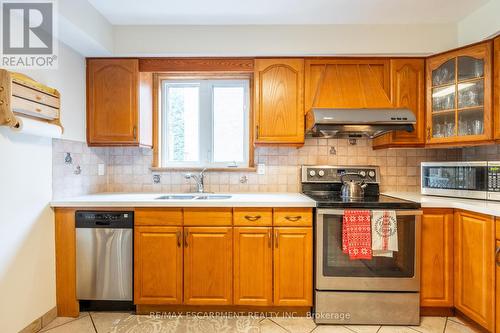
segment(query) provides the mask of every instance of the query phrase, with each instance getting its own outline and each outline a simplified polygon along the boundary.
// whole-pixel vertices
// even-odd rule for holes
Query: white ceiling
[[[88,0],[96,9],[114,25],[226,25],[243,24],[247,25],[258,24],[424,24],[457,22],[473,10],[488,2],[488,0],[141,0]]]

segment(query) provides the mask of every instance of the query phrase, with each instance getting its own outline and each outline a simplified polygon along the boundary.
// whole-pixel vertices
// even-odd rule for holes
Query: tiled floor
[[[82,313],[79,318],[67,318],[59,317],[42,330],[42,332],[53,333],[175,333],[215,333],[224,332],[255,333],[259,332],[266,333],[387,333],[476,333],[477,331],[467,326],[465,322],[455,317],[423,317],[420,326],[366,326],[316,325],[311,318],[256,318],[243,316],[237,317],[195,317],[155,318],[148,316],[131,315],[130,313],[108,312],[92,312],[90,313]]]

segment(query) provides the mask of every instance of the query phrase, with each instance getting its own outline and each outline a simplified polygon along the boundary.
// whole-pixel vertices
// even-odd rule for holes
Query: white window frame
[[[161,142],[160,147],[160,166],[164,168],[226,168],[230,169],[245,168],[249,168],[250,142],[250,95],[249,91],[250,79],[163,79],[161,82],[161,93],[160,138]],[[199,134],[199,162],[185,162],[169,161],[168,150],[168,137],[166,131],[168,124],[167,112],[168,88],[175,85],[195,86],[199,86],[199,122],[198,126]],[[214,162],[214,110],[213,91],[215,87],[242,87],[244,90],[245,101],[244,102],[244,135],[243,142],[244,152],[243,161]],[[202,124],[210,124],[210,126],[205,126]]]

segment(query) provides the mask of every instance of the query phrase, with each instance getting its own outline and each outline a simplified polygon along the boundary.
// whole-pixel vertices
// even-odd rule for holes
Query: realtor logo
[[[2,33],[2,52],[1,67],[14,68],[42,68],[44,69],[57,67],[57,41],[55,38],[55,3],[51,0],[33,2],[19,1],[1,1]]]

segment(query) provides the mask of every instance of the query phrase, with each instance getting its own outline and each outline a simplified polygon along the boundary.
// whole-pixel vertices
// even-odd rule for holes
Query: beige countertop
[[[99,193],[88,195],[55,200],[50,203],[52,207],[154,207],[315,207],[317,202],[302,194],[296,193],[217,193],[212,195],[230,195],[232,198],[225,199],[203,200],[191,199],[161,200],[155,199],[164,195],[173,195],[170,193]],[[178,195],[188,195],[193,193],[175,193]]]
[[[413,192],[385,192],[384,195],[420,203],[422,208],[447,208],[460,209],[500,217],[500,201],[492,201],[473,199],[469,199],[445,197],[425,195]]]

